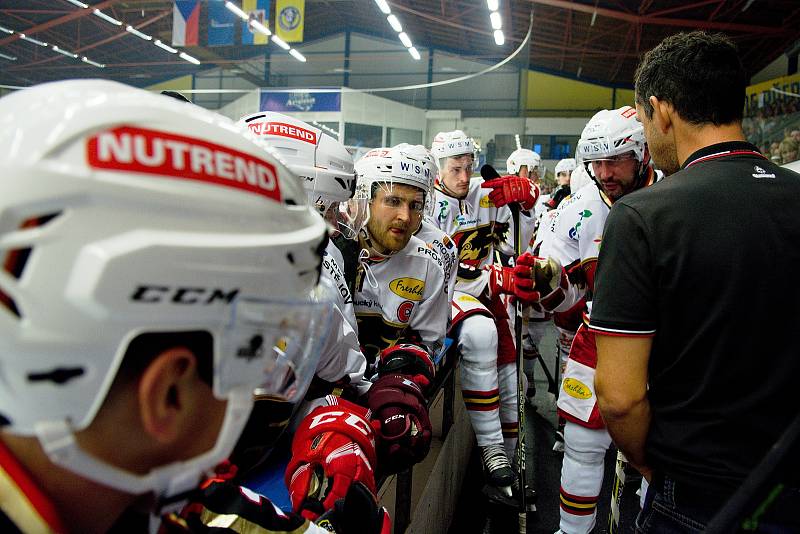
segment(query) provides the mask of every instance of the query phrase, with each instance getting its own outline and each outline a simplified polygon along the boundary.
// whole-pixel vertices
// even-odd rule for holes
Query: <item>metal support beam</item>
[[[343,79],[342,83],[344,87],[349,87],[350,81],[350,59],[351,37],[351,33],[348,29],[345,33],[344,53],[343,64]]]
[[[30,28],[25,29],[24,32],[27,36],[33,35],[73,20],[81,18],[93,14],[93,9],[104,9],[122,1],[123,0],[105,0],[92,6],[88,9],[77,8],[72,12],[68,14],[34,26]],[[20,39],[19,34],[14,34],[0,39],[0,46],[13,42]]]

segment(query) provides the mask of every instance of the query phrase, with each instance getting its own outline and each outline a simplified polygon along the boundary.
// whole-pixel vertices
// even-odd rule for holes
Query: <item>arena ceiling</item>
[[[523,41],[532,12],[533,37],[528,49],[530,68],[615,86],[629,87],[639,57],[668,34],[699,29],[725,32],[738,43],[748,70],[753,74],[795,45],[800,37],[800,4],[795,0],[706,0],[688,1],[662,0],[499,0],[506,41],[504,46],[495,45],[485,0],[387,0],[418,48],[434,47],[491,63],[507,55]],[[65,0],[0,0],[0,25],[106,65],[102,70],[23,39],[16,34],[0,33],[0,53],[15,60],[0,57],[0,84],[22,85],[73,77],[103,77],[143,85],[217,66],[232,66],[264,51],[262,46],[190,47],[185,50],[203,63],[197,67],[161,50],[92,14],[93,9],[81,9]],[[349,30],[393,40],[397,38],[373,0],[306,0],[305,41],[313,41]],[[172,0],[85,0],[91,6],[167,43],[171,43]],[[201,12],[200,23],[201,43],[207,19]],[[250,80],[264,86],[264,80]]]

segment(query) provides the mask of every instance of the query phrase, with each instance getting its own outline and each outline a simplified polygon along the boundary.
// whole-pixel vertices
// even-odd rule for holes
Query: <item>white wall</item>
[[[785,54],[781,54],[780,56],[753,76],[750,81],[750,85],[770,80],[779,77],[787,75],[788,71],[788,56]]]

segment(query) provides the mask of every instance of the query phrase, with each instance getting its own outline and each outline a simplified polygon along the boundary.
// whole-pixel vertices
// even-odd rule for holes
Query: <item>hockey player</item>
[[[363,349],[377,377],[368,394],[367,400],[378,421],[379,469],[385,473],[397,472],[422,459],[427,454],[432,436],[423,394],[434,377],[433,359],[442,348],[447,324],[448,301],[444,274],[438,263],[437,253],[413,235],[420,228],[426,199],[431,193],[434,173],[426,159],[415,157],[407,147],[373,149],[356,163],[357,188],[353,203],[360,213],[366,213],[366,224],[358,235],[364,254],[356,281],[354,304]]]
[[[318,297],[317,279],[326,225],[309,207],[299,181],[223,116],[113,82],[86,80],[45,84],[0,98],[0,211],[3,270],[0,280],[0,522],[8,532],[106,532],[133,503],[162,506],[190,491],[231,450],[249,415],[256,387],[287,402],[296,401],[310,380],[329,321],[330,303]],[[288,517],[257,496],[251,496],[250,521],[271,532],[323,532],[299,517]],[[118,525],[125,531],[145,531],[127,522]],[[197,524],[176,521],[186,533]]]
[[[576,167],[576,162],[574,158],[567,158],[559,161],[555,168],[556,179],[558,186],[553,192],[547,203],[547,207],[552,210],[557,208],[560,203],[570,194],[570,177],[572,172]]]
[[[507,176],[484,182],[479,178],[472,179],[473,161],[473,141],[460,130],[436,134],[431,151],[439,166],[440,173],[436,185],[436,203],[431,221],[452,237],[458,247],[459,261],[454,299],[452,303],[452,334],[462,358],[461,367],[462,393],[478,443],[489,483],[495,486],[510,486],[515,478],[508,458],[513,455],[518,431],[514,340],[506,305],[500,296],[513,290],[512,269],[493,264],[495,246],[505,246],[506,235],[498,236],[500,225],[504,235],[508,228],[507,223],[511,217],[507,203],[520,204],[524,243],[531,238],[533,231],[532,209],[538,195],[538,188],[527,178],[528,173],[536,170],[536,163],[526,161],[516,171],[521,171],[521,176]]]
[[[556,312],[570,310],[584,296],[590,300],[594,282],[594,274],[605,221],[612,203],[626,194],[653,183],[654,175],[642,128],[632,107],[626,106],[619,109],[599,111],[587,124],[579,141],[577,152],[593,180],[562,203],[551,226],[552,232],[548,247],[542,249],[539,258],[529,254],[521,256],[515,271],[516,294],[527,301],[537,303],[547,310]],[[602,483],[605,453],[612,442],[598,411],[593,390],[593,380],[596,357],[593,335],[582,325],[578,330],[571,345],[558,400],[558,413],[567,420],[564,433],[565,453],[562,469],[560,495],[561,518],[559,527],[563,533],[590,533],[596,521],[596,506]]]

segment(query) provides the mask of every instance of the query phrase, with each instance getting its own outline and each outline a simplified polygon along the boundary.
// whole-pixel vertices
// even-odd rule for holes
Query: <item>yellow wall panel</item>
[[[157,91],[170,90],[174,91],[191,90],[193,87],[192,75],[186,75],[162,82],[146,87],[147,90]]]

